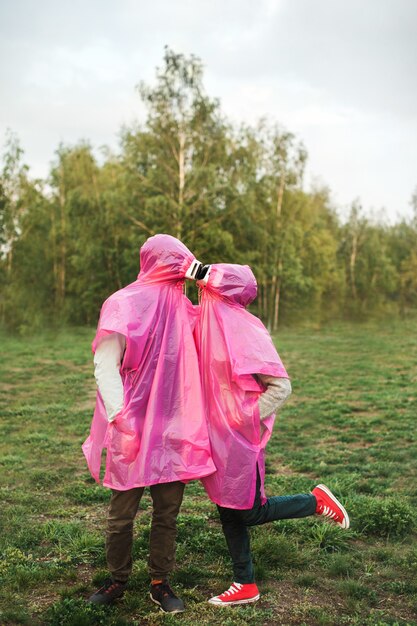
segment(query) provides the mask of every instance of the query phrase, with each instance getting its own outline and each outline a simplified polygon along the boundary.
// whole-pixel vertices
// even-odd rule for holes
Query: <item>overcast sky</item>
[[[198,54],[205,66],[205,83],[208,94],[220,98],[223,111],[235,121],[255,122],[261,115],[278,122],[301,138],[309,154],[306,187],[316,178],[331,188],[334,201],[344,212],[351,201],[359,196],[366,211],[384,211],[391,220],[410,213],[410,198],[417,185],[417,0],[209,0],[0,0],[0,140],[3,145],[6,127],[18,133],[33,175],[45,177],[59,142],[71,143],[87,138],[96,148],[104,144],[117,147],[120,125],[145,118],[135,87],[140,80],[153,81],[156,66],[161,64],[166,43],[177,52]]]

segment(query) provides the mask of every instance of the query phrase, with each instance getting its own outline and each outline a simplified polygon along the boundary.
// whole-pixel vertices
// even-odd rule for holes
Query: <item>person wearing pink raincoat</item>
[[[200,318],[195,333],[199,355],[202,384],[213,457],[217,471],[202,479],[203,486],[212,501],[217,504],[224,533],[233,564],[234,582],[227,591],[208,600],[213,605],[243,604],[256,601],[260,596],[255,580],[250,550],[248,527],[280,519],[297,518],[318,514],[331,518],[343,528],[349,528],[349,518],[344,508],[326,486],[320,484],[310,493],[266,498],[264,490],[265,464],[264,450],[271,436],[276,412],[285,402],[292,391],[288,376],[267,330],[259,319],[245,309],[257,295],[256,279],[248,265],[216,264],[204,268],[205,277],[197,283],[201,290]]]
[[[212,459],[202,399],[197,355],[193,335],[193,327],[196,320],[193,306],[183,293],[183,285],[188,269],[198,264],[193,255],[179,240],[168,235],[157,235],[148,239],[140,250],[140,271],[137,280],[110,296],[103,305],[93,346],[96,379],[98,387],[96,405],[90,434],[82,447],[92,476],[99,482],[103,448],[107,450],[103,485],[112,489],[106,535],[106,557],[111,576],[88,600],[94,604],[108,604],[124,593],[132,568],[133,522],[145,487],[150,487],[153,509],[150,543],[149,569],[152,580],[150,590],[151,599],[165,611],[176,613],[184,610],[184,604],[169,587],[168,576],[174,567],[176,522],[184,491],[185,482],[206,476],[216,470]]]

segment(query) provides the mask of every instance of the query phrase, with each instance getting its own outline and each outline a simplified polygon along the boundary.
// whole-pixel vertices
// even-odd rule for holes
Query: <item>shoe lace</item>
[[[176,599],[177,599],[177,597],[173,591],[168,583],[159,583],[155,585],[155,587],[160,589],[163,597],[170,597]]]
[[[104,581],[102,588],[98,591],[102,592],[101,591],[107,594],[112,592],[114,590],[121,586],[121,583],[117,582],[110,578],[109,578]]]
[[[328,505],[321,504],[319,507],[319,513],[324,516],[328,518],[334,519],[339,517],[337,511],[336,511],[330,507],[326,506]]]
[[[233,582],[229,589],[224,592],[221,596],[227,597],[235,594],[239,592],[241,589],[243,585],[239,583],[235,582]]]

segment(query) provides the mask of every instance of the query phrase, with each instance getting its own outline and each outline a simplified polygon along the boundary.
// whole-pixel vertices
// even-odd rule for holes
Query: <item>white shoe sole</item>
[[[348,529],[350,526],[350,521],[347,512],[343,506],[339,501],[327,487],[322,484],[316,486],[327,494],[330,498],[341,510],[344,516],[344,520],[342,523],[338,522],[334,522],[339,526],[344,529]]]
[[[220,600],[216,597],[209,599],[208,602],[209,603],[216,606],[228,606],[252,603],[260,599],[260,593],[252,598],[246,599],[227,602],[222,601]]]
[[[157,605],[158,605],[161,611],[167,614],[171,614],[180,613],[185,611],[185,608],[181,609],[176,609],[172,611],[165,611],[161,605],[161,603],[155,599],[153,597],[151,593],[149,593],[149,595],[152,601]]]

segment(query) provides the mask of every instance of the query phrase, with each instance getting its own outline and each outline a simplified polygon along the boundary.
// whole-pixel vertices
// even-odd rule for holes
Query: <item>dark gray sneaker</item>
[[[167,581],[164,582],[150,585],[150,596],[152,601],[159,605],[161,610],[168,613],[177,613],[182,612],[185,610],[183,601],[177,597],[170,587]]]
[[[94,594],[89,597],[87,601],[94,604],[108,605],[118,598],[122,597],[124,592],[127,587],[127,583],[123,583],[119,581],[116,581],[111,578],[107,578],[104,582],[103,586],[97,590]]]

